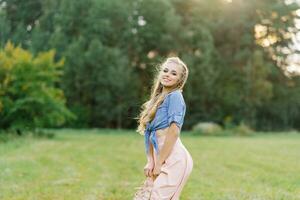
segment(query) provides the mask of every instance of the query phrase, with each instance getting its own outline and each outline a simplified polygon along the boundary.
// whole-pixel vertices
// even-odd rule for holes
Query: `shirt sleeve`
[[[172,93],[168,96],[168,125],[170,126],[172,122],[175,122],[177,126],[181,129],[181,126],[182,128],[185,112],[185,103],[183,97],[181,93],[177,91]]]

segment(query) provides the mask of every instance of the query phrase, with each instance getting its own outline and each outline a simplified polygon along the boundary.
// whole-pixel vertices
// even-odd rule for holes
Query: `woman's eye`
[[[165,73],[169,71],[167,70],[163,70],[164,73],[165,71]]]
[[[176,73],[172,73],[172,75],[176,76],[177,74]]]

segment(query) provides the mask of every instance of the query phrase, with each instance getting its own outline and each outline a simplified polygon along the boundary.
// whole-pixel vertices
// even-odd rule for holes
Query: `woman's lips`
[[[164,81],[172,81],[166,78],[163,78]]]

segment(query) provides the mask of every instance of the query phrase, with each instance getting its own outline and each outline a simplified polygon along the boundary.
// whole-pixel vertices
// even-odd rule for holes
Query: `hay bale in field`
[[[254,130],[250,127],[243,123],[240,123],[239,125],[233,128],[233,131],[235,135],[245,136],[252,135],[254,132]]]
[[[223,129],[222,128],[219,124],[212,122],[200,122],[198,123],[192,127],[192,131],[205,135],[217,135],[221,133]]]

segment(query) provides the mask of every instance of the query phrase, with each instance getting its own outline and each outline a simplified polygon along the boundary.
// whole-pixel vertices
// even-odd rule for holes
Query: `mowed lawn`
[[[28,138],[16,139],[0,145],[0,200],[7,200],[123,200],[132,199],[135,189],[144,179],[143,168],[146,162],[143,137],[132,131],[104,130],[73,130],[64,129],[56,131],[54,139],[33,139]],[[300,199],[300,134],[266,134],[247,137],[212,137],[196,136],[188,132],[182,132],[180,137],[183,143],[190,152],[194,161],[194,167],[190,178],[182,193],[181,200],[293,200]]]

